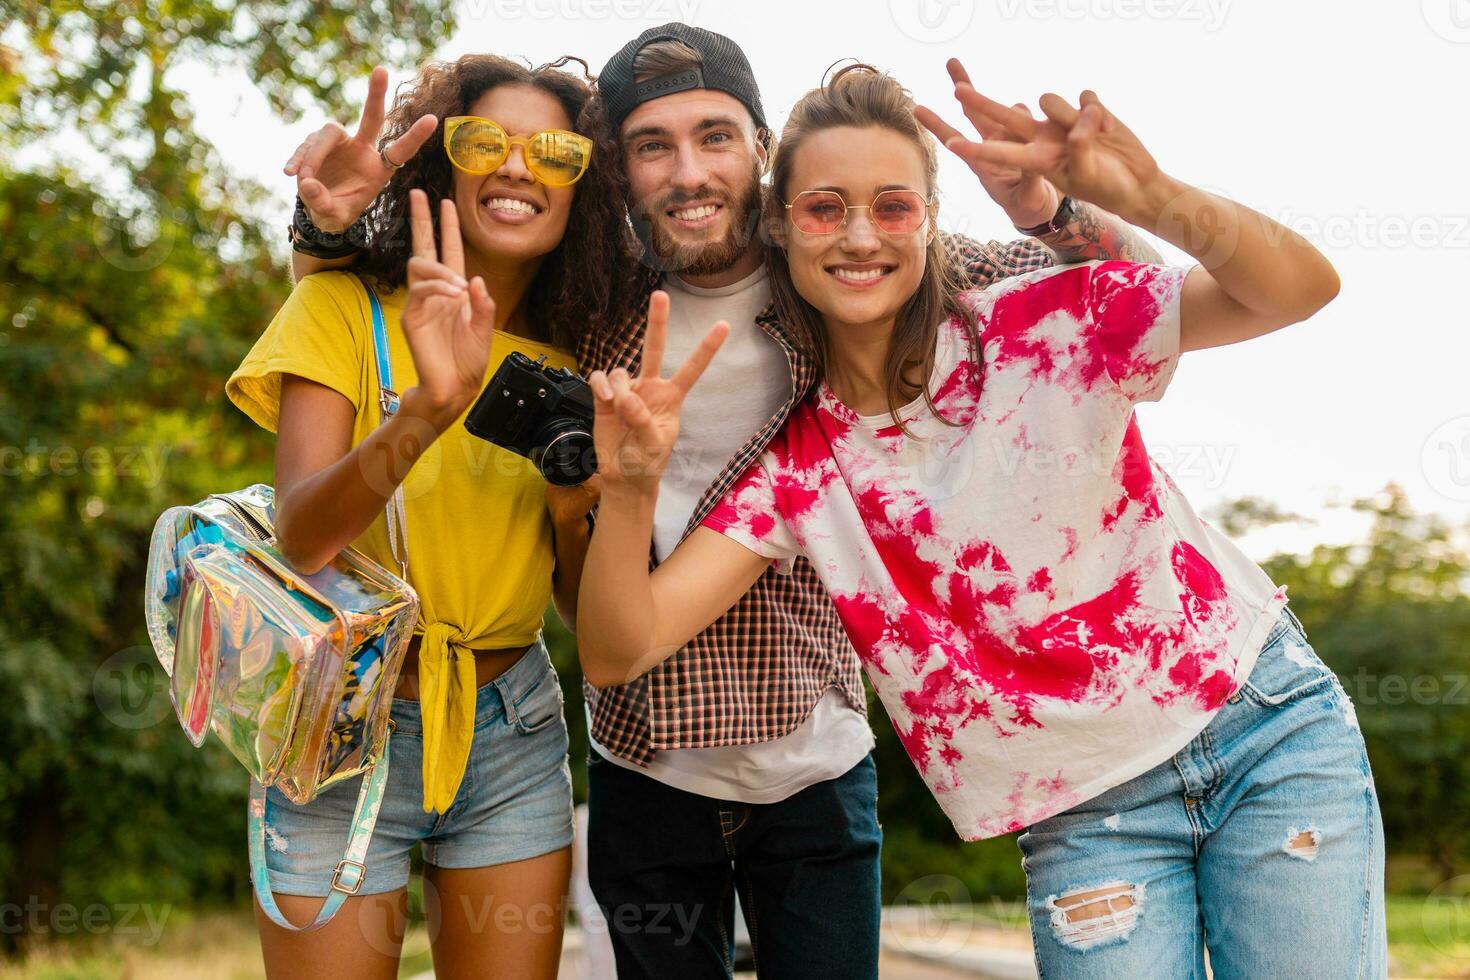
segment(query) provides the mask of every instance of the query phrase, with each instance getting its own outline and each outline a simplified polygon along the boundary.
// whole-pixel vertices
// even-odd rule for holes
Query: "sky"
[[[851,0],[842,4],[759,0],[467,0],[455,6],[459,24],[435,54],[442,59],[477,51],[523,56],[535,65],[571,52],[598,68],[622,44],[650,26],[677,19],[726,34],[743,46],[759,80],[768,120],[779,129],[792,103],[840,59],[857,58],[892,72],[924,102],[962,124],[943,63],[952,55],[964,60],[978,89],[1009,104],[1055,91],[1073,100],[1089,87],[1144,141],[1166,172],[1254,207],[1309,237],[1332,259],[1344,283],[1338,300],[1309,321],[1242,345],[1186,354],[1162,403],[1140,407],[1139,421],[1152,453],[1202,513],[1230,497],[1261,496],[1317,522],[1253,537],[1253,552],[1356,536],[1362,522],[1335,505],[1372,494],[1392,480],[1405,487],[1414,506],[1463,524],[1470,516],[1470,314],[1460,292],[1470,283],[1470,201],[1465,173],[1470,139],[1463,99],[1470,93],[1470,0]],[[326,120],[319,112],[286,126],[242,74],[186,63],[170,77],[200,107],[200,128],[233,167],[278,191],[284,226],[295,184],[279,170],[299,140]],[[940,169],[941,225],[983,239],[1016,236],[965,165],[948,156]],[[1161,245],[1166,261],[1184,262],[1183,253]],[[412,73],[393,70],[389,91]]]

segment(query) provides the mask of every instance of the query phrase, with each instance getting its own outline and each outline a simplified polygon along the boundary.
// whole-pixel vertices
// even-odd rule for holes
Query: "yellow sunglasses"
[[[521,145],[528,170],[543,184],[557,187],[571,185],[583,176],[590,162],[593,144],[589,138],[575,133],[559,130],[545,130],[526,137],[512,137],[498,124],[486,118],[474,116],[456,116],[445,119],[444,146],[451,162],[457,169],[469,174],[482,175],[498,169],[508,157],[513,146]]]

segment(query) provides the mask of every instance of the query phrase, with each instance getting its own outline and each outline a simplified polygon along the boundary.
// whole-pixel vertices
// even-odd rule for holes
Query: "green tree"
[[[1337,673],[1354,701],[1375,774],[1391,854],[1424,854],[1442,882],[1460,874],[1470,853],[1470,593],[1470,558],[1455,528],[1439,517],[1414,513],[1402,489],[1392,485],[1352,506],[1373,519],[1366,539],[1358,544],[1317,546],[1307,555],[1279,555],[1264,565],[1275,581],[1288,586],[1292,607],[1303,621],[1315,649]]]
[[[17,902],[180,901],[243,897],[243,773],[217,746],[197,754],[176,730],[143,629],[141,599],[149,530],[163,507],[270,477],[270,445],[223,398],[223,380],[290,289],[279,248],[281,217],[260,186],[234,175],[194,127],[194,108],[170,82],[170,70],[189,60],[242,70],[288,120],[312,102],[346,118],[344,84],[377,64],[416,65],[454,26],[452,16],[432,3],[211,3],[188,0],[113,3],[2,1],[0,15],[10,47],[0,48],[0,583],[0,680],[10,709],[0,714],[0,900]],[[15,151],[39,141],[56,149],[43,164],[18,169]]]

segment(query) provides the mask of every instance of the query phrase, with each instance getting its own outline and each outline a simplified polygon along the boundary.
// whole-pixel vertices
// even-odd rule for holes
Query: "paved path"
[[[983,977],[992,980],[1007,980],[1020,974],[983,972],[976,971],[973,963],[953,964],[925,957],[900,949],[884,949],[880,959],[880,975],[883,980],[976,980]],[[561,980],[603,980],[603,978],[583,978],[580,955],[580,938],[569,931],[559,974]],[[435,980],[432,970],[410,976],[407,980]],[[755,973],[736,973],[736,980],[755,980]]]
[[[936,925],[934,921],[918,917],[888,914],[884,925],[880,972],[882,980],[1035,980],[1027,937],[1012,930],[960,927],[953,923]],[[566,935],[560,973],[561,980],[610,980],[614,978],[590,977],[584,973],[582,954],[583,937],[579,929],[569,928]],[[435,980],[432,970],[410,976],[405,980]],[[737,980],[755,980],[754,972],[736,974]]]

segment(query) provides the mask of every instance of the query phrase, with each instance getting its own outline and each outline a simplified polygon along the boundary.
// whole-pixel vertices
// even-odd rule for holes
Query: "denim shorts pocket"
[[[1263,707],[1272,708],[1296,701],[1332,685],[1335,675],[1321,660],[1300,631],[1293,627],[1273,630],[1271,642],[1262,650],[1248,678],[1241,688],[1242,694]]]
[[[546,729],[561,719],[563,712],[563,696],[557,674],[549,664],[540,679],[514,702],[515,726],[521,735],[531,735]]]

